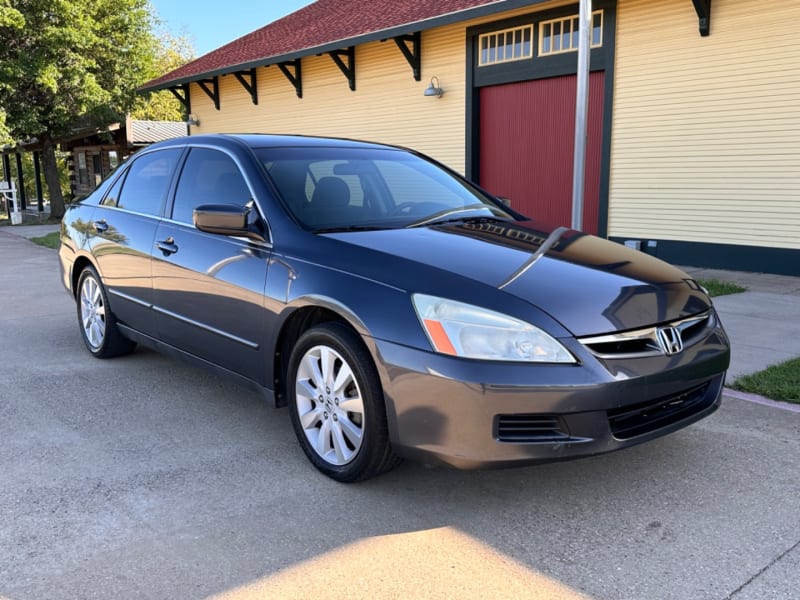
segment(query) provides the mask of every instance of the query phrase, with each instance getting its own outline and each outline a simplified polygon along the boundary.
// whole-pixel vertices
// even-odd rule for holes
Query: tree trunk
[[[42,148],[41,157],[45,180],[47,185],[50,204],[51,217],[59,219],[64,216],[65,208],[64,201],[60,184],[60,179],[57,166],[55,152],[55,146],[49,132],[41,135]]]

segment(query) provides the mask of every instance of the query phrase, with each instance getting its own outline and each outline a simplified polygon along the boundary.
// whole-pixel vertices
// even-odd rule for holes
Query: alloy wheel
[[[359,384],[350,365],[338,352],[329,346],[318,345],[309,349],[301,359],[295,381],[295,401],[300,424],[310,446],[319,457],[330,465],[340,466],[348,464],[356,457],[364,439],[364,402]]]
[[[81,323],[85,337],[89,344],[95,349],[100,348],[103,343],[106,333],[106,321],[105,306],[100,286],[92,276],[84,278],[80,293]]]

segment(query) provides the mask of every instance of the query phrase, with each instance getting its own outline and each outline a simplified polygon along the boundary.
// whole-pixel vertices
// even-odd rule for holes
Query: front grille
[[[707,394],[710,382],[700,385],[675,395],[607,411],[608,418],[611,431],[615,438],[623,440],[628,439],[660,429],[682,420],[711,406],[715,399],[715,394]]]
[[[679,327],[683,341],[685,346],[689,346],[698,341],[704,335],[709,326],[713,324],[710,313],[708,313],[703,318],[694,321],[690,321]]]
[[[535,443],[562,442],[570,439],[569,434],[559,417],[550,415],[534,415],[516,414],[514,415],[498,415],[495,424],[495,436],[498,441],[516,443]]]
[[[596,356],[603,359],[641,358],[665,354],[658,342],[658,326],[652,326],[641,329],[583,338],[577,340]],[[708,311],[701,314],[664,324],[676,328],[680,333],[685,349],[701,341],[715,324],[712,311]]]

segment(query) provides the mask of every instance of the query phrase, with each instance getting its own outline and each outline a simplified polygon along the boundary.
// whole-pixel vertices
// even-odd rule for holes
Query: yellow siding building
[[[536,219],[562,222],[569,209],[576,59],[574,31],[579,7],[575,3],[536,1],[443,0],[439,9],[416,15],[414,1],[365,0],[365,16],[320,15],[331,3],[313,4],[145,85],[144,90],[171,89],[182,98],[196,123],[191,135],[222,132],[267,132],[348,137],[414,147],[472,178],[499,195],[511,197],[512,206]],[[641,244],[641,250],[681,264],[800,275],[800,67],[796,59],[800,44],[792,29],[800,19],[800,3],[775,0],[603,0],[594,2],[591,111],[584,229],[613,239]],[[329,37],[308,23],[329,18]],[[432,81],[445,91],[441,97],[423,95]],[[352,48],[354,62],[343,51],[338,54],[342,69],[328,52]],[[707,36],[699,31],[707,17]],[[420,60],[416,79],[414,58]]]

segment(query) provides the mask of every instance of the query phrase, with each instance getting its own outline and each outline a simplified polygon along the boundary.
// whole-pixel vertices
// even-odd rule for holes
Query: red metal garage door
[[[544,224],[570,226],[571,217],[576,75],[559,77],[480,88],[480,150],[479,177],[482,187],[499,196],[511,199],[513,208]],[[585,186],[584,231],[597,234],[598,222],[602,124],[604,88],[604,73],[599,71],[590,74],[590,104]]]

